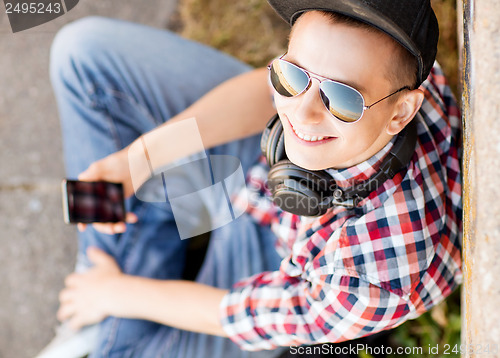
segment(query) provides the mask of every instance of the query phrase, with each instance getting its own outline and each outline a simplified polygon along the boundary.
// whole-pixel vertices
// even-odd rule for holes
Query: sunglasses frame
[[[306,74],[308,78],[308,84],[301,92],[289,97],[282,95],[282,96],[289,98],[293,98],[298,96],[307,91],[311,87],[313,78],[319,80],[319,91],[321,91],[321,84],[324,82],[332,82],[339,85],[346,87],[358,93],[362,100],[363,107],[359,118],[353,121],[346,121],[339,118],[332,113],[328,108],[322,98],[321,100],[327,112],[335,118],[344,123],[352,124],[358,122],[362,118],[365,111],[371,108],[375,105],[388,98],[406,89],[410,90],[411,88],[408,86],[404,86],[379,100],[376,101],[369,105],[365,105],[365,100],[363,96],[360,91],[351,86],[344,83],[327,78],[324,77],[309,71],[293,63],[283,59],[283,57],[288,53],[285,53],[279,57],[271,61],[267,67],[270,72],[275,61],[282,61],[296,68]],[[273,89],[279,94],[281,94],[277,91],[271,79],[271,84],[273,85]],[[321,99],[321,93],[320,96]]]

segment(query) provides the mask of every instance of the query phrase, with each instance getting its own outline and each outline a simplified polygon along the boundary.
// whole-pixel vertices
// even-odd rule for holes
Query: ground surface
[[[73,269],[76,247],[76,239],[73,229],[62,222],[60,182],[64,175],[61,152],[60,132],[56,107],[49,81],[48,69],[50,44],[58,29],[66,23],[88,15],[100,15],[136,21],[158,27],[165,27],[176,5],[176,0],[81,0],[79,4],[67,14],[51,22],[13,35],[2,4],[0,18],[0,230],[0,358],[22,358],[33,357],[52,337],[56,325],[57,295],[63,284],[64,276]]]

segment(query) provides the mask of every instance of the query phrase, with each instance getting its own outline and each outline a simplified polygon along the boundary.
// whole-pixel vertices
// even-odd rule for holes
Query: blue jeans
[[[142,134],[151,130],[183,110],[215,86],[232,77],[249,70],[248,66],[211,48],[181,38],[169,32],[122,21],[94,17],[80,20],[64,27],[56,36],[51,51],[51,77],[61,119],[66,170],[68,178],[74,178],[93,162],[125,147]],[[161,204],[144,202],[134,196],[126,201],[127,209],[138,215],[139,223],[129,224],[125,233],[117,235],[100,234],[91,228],[79,234],[78,267],[89,267],[85,254],[86,248],[91,245],[100,247],[115,257],[122,270],[127,274],[162,279],[180,279],[184,269],[187,240],[181,241],[169,202]],[[276,357],[279,351],[245,352],[228,339],[184,331],[152,322],[109,317],[100,324],[99,342],[91,357],[194,357],[201,358],[224,357]],[[280,260],[274,248],[275,237],[267,227],[258,226],[245,214],[223,227],[213,230],[205,259],[195,281],[221,288],[229,288],[240,279],[259,272],[278,269]],[[239,158],[244,173],[259,157],[259,136],[254,136],[206,150],[208,155],[231,155]]]

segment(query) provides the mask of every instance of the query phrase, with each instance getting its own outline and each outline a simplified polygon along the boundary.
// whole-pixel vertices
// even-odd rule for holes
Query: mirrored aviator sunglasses
[[[381,101],[409,87],[405,86],[398,90],[366,107],[364,99],[361,93],[352,87],[345,84],[328,79],[321,79],[316,76],[312,76],[320,81],[319,90],[322,101],[326,108],[331,114],[342,122],[351,123],[357,122],[362,116],[365,110],[370,108]],[[268,68],[270,72],[270,80],[277,93],[286,97],[295,97],[308,90],[311,84],[311,73],[287,61],[282,59],[284,55],[279,58],[272,61]]]

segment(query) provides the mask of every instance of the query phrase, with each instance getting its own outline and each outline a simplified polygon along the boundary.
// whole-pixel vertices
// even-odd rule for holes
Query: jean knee
[[[113,42],[113,24],[116,20],[95,16],[90,16],[68,24],[61,28],[54,38],[50,52],[50,74],[53,84],[64,78],[68,71],[74,71],[78,63],[92,63],[98,61],[98,55],[103,53]]]

